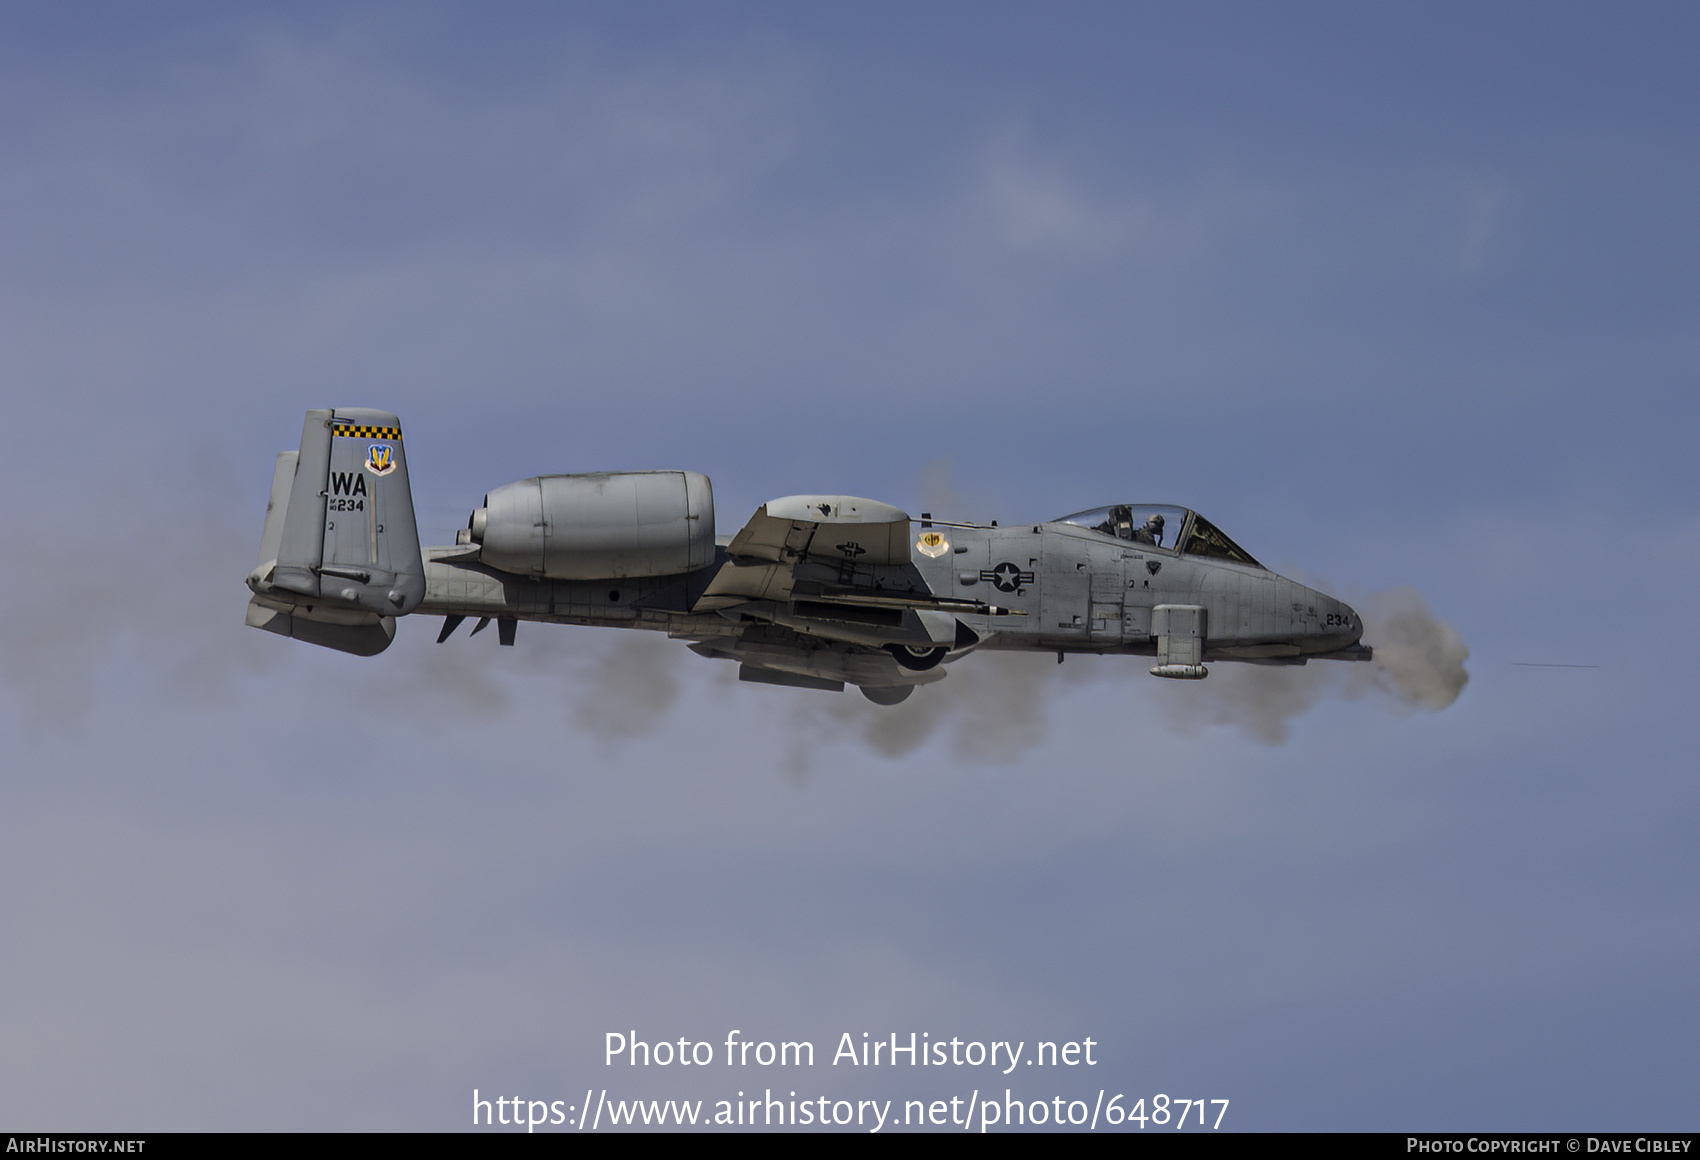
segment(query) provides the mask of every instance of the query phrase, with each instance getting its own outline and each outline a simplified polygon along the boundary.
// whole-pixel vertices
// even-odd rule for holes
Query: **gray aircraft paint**
[[[395,618],[417,609],[426,594],[426,584],[399,422],[395,415],[373,409],[308,410],[298,452],[279,454],[258,563],[247,579],[253,594],[245,620],[250,626],[357,655],[373,655],[386,649],[395,635]]]
[[[1346,604],[1257,566],[1208,522],[1183,508],[1119,505],[1045,523],[998,527],[915,519],[891,505],[855,497],[810,495],[769,500],[737,533],[717,544],[711,483],[699,473],[673,471],[540,476],[491,490],[454,545],[420,550],[397,417],[383,411],[342,409],[308,411],[299,451],[279,455],[247,621],[255,627],[363,656],[382,651],[393,637],[395,618],[413,612],[444,616],[443,641],[467,618],[497,622],[501,644],[513,644],[518,620],[664,631],[706,657],[739,661],[743,680],[822,691],[857,685],[875,703],[896,704],[916,685],[941,680],[947,663],[982,649],[1129,654],[1155,657],[1154,675],[1199,680],[1214,660],[1300,665],[1317,658],[1368,660],[1360,618]],[[1139,540],[1135,512],[1165,512],[1172,546]]]

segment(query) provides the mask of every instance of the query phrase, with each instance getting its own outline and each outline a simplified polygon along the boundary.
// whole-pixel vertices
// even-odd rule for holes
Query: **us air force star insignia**
[[[927,531],[922,533],[915,546],[922,554],[931,558],[937,558],[949,552],[951,546],[948,540],[940,533],[936,531]]]
[[[856,542],[848,542],[835,546],[839,552],[848,557],[858,556],[865,553],[866,549]]]
[[[376,476],[386,476],[395,470],[395,463],[393,457],[393,448],[387,445],[376,444],[369,447],[369,456],[365,466],[366,470]]]
[[[1022,571],[1013,562],[1003,562],[993,569],[981,571],[981,580],[991,582],[999,591],[1013,592],[1024,585],[1033,584],[1034,574],[1029,571]]]

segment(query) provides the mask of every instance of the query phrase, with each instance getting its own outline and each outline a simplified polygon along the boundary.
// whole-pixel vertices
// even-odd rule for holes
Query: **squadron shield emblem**
[[[376,444],[370,446],[368,459],[365,465],[365,469],[375,476],[386,476],[395,470],[395,464],[393,456],[393,449],[390,445]]]
[[[946,554],[950,549],[951,545],[944,535],[936,531],[927,531],[922,533],[916,543],[917,550],[927,557],[936,558]]]

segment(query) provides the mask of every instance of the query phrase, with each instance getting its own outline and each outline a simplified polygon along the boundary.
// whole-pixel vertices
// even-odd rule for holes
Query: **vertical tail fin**
[[[424,572],[398,418],[381,410],[347,409],[308,411],[270,583],[274,588],[390,616],[404,615],[418,605],[425,593]]]
[[[398,418],[389,413],[365,409],[308,410],[298,451],[279,454],[262,539],[259,565],[248,578],[253,593],[247,624],[357,655],[371,655],[386,648],[394,634],[394,618],[412,611],[425,596],[424,571]]]

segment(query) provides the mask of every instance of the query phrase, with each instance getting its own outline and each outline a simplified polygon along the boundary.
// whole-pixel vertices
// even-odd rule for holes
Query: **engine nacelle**
[[[539,476],[500,487],[485,496],[485,506],[471,513],[469,539],[481,545],[480,560],[490,566],[516,574],[564,580],[616,579],[660,576],[695,571],[714,562],[715,528],[711,482],[704,474],[679,471],[626,472]]]

